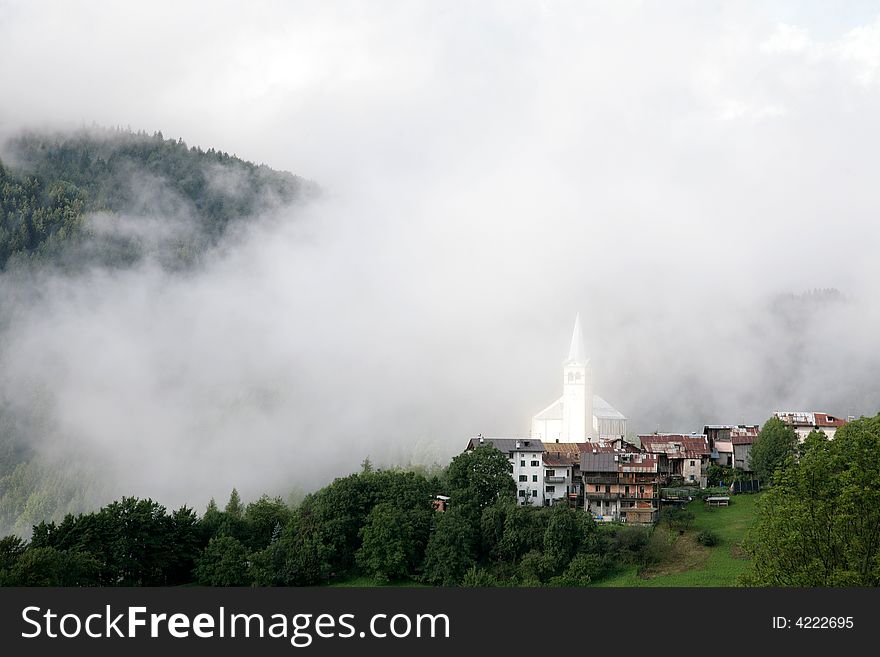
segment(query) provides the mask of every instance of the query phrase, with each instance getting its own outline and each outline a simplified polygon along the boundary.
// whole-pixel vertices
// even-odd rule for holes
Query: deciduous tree
[[[768,420],[762,428],[752,446],[749,459],[750,467],[762,481],[772,483],[776,472],[795,456],[798,444],[796,431],[779,419],[774,417]]]

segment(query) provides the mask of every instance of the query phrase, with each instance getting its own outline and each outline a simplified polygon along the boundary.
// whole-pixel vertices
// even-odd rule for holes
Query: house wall
[[[812,431],[816,430],[824,432],[829,439],[833,439],[836,433],[837,427],[822,427],[818,429],[812,426],[798,426],[794,427],[797,434],[798,440],[801,444]]]
[[[517,486],[517,502],[521,504],[530,503],[536,506],[544,506],[544,485],[542,452],[527,451],[513,451],[512,474]],[[526,477],[525,481],[520,481],[521,476]]]
[[[732,442],[728,441],[715,440],[713,448],[717,456],[713,460],[714,463],[720,466],[729,467],[733,467],[734,463],[734,459],[733,446]]]
[[[604,418],[594,418],[594,423],[599,437],[605,439],[610,439],[624,437],[626,436],[626,419]]]
[[[571,466],[551,466],[545,465],[543,470],[544,496],[545,504],[551,505],[558,500],[567,500],[567,493],[572,490]],[[547,490],[547,486],[552,486],[555,490],[548,492]],[[560,477],[564,480],[561,483],[555,480]],[[552,476],[548,475],[548,472],[554,472]]]
[[[734,464],[737,469],[747,471],[751,471],[749,460],[752,444],[743,444],[741,445],[734,445]]]
[[[586,498],[585,505],[588,511],[597,519],[605,520],[612,519],[618,519],[620,510],[620,500],[616,498],[610,499],[596,499]]]
[[[657,492],[656,474],[642,474],[622,473],[618,475],[614,473],[593,473],[585,475],[583,484],[585,503],[585,508],[597,519],[605,520],[609,519],[637,522],[652,522],[652,510],[657,506]],[[610,483],[612,479],[616,479],[616,483]],[[629,517],[631,510],[635,515]]]
[[[697,458],[686,458],[682,460],[681,472],[685,483],[694,483],[699,485],[701,483],[702,465],[701,459]]]

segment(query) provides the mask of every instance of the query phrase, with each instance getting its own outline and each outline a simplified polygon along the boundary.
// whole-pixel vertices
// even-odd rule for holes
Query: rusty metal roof
[[[701,434],[650,434],[648,435],[639,435],[639,440],[646,451],[653,454],[664,454],[670,458],[696,458],[710,454],[707,435]]]
[[[618,473],[641,472],[657,472],[658,459],[656,455],[651,454],[618,452],[614,453],[603,452],[597,453],[581,452],[580,463],[582,472],[613,472]]]

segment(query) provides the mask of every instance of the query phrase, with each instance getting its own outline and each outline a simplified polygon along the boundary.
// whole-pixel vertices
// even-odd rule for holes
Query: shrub
[[[551,585],[566,587],[586,587],[603,576],[608,571],[608,563],[598,555],[581,553],[573,558],[563,574],[550,580]]]
[[[640,554],[641,560],[642,567],[650,566],[662,563],[670,559],[673,549],[674,537],[662,532],[655,532],[651,534],[648,542]]]
[[[715,546],[719,541],[718,536],[713,532],[709,530],[703,530],[697,535],[696,539],[698,543],[704,546],[709,547]]]
[[[498,580],[487,570],[473,565],[465,574],[460,585],[467,588],[488,587],[495,587],[499,585]]]
[[[695,516],[693,512],[681,507],[672,506],[663,510],[662,515],[662,519],[671,530],[678,530],[682,532],[688,529]]]
[[[553,565],[550,559],[537,550],[533,550],[526,554],[519,563],[519,580],[522,586],[539,586],[550,579],[553,572]]]
[[[615,532],[610,548],[611,550],[622,563],[626,563],[633,564],[640,563],[643,559],[642,555],[649,541],[650,531],[648,528],[638,527],[623,527]]]

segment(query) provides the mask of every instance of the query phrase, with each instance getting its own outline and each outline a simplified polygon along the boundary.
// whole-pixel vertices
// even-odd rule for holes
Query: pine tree
[[[233,488],[228,502],[225,508],[225,512],[231,516],[239,519],[243,517],[244,509],[238,492],[236,488]]]

